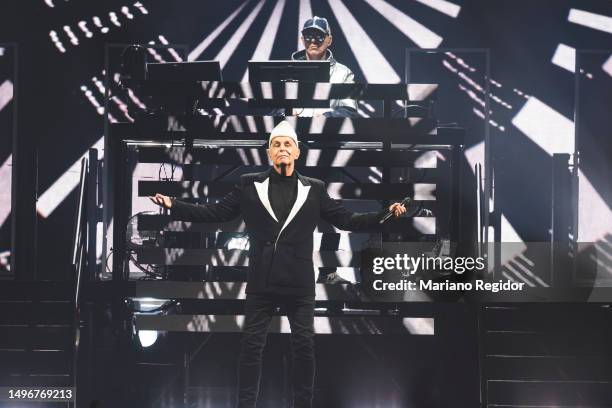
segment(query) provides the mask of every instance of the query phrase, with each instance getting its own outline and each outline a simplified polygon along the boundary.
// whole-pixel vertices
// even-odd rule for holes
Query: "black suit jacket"
[[[377,226],[383,212],[355,213],[347,209],[329,197],[324,181],[297,174],[298,188],[296,200],[284,224],[278,222],[268,198],[269,174],[273,169],[264,172],[241,175],[240,184],[218,202],[213,204],[196,205],[174,200],[171,212],[172,219],[199,222],[225,222],[243,216],[250,239],[247,293],[264,293],[306,295],[314,295],[315,273],[312,259],[313,249],[313,234],[320,217],[342,230],[360,231],[371,230]]]

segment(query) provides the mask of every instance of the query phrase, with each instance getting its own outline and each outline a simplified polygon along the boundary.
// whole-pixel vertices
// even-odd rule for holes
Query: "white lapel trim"
[[[311,186],[307,186],[302,184],[301,180],[298,179],[298,187],[297,196],[293,206],[284,224],[279,233],[279,236],[285,228],[297,214],[305,202],[307,198]]]
[[[255,187],[259,198],[265,208],[273,219],[277,222],[279,222],[273,211],[268,195],[269,181],[269,177],[262,182],[254,182]]]

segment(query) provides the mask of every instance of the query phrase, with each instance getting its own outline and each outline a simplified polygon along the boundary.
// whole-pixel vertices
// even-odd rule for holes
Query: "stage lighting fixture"
[[[138,330],[138,336],[140,344],[143,348],[151,347],[157,341],[158,335],[158,331],[154,330]]]
[[[250,242],[248,237],[242,236],[236,236],[231,238],[227,241],[225,245],[228,250],[234,249],[243,250],[248,250],[250,245]]]
[[[154,313],[159,312],[163,310],[168,306],[173,304],[170,300],[159,299],[148,297],[144,297],[142,298],[137,298],[133,299],[133,303],[136,313]]]

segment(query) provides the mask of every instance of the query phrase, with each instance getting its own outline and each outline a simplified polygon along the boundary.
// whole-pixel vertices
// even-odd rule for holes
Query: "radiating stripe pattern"
[[[570,9],[568,17],[568,21],[572,23],[580,25],[600,31],[612,34],[612,17],[595,13],[589,12],[584,10],[576,9]]]
[[[236,17],[240,12],[246,5],[249,1],[245,1],[244,3],[233,12],[218,26],[206,37],[189,53],[188,58],[189,61],[193,61],[198,59],[198,58],[206,49],[223,31]]]
[[[270,16],[256,48],[250,60],[261,61],[269,60],[277,34],[285,5],[285,0],[277,0],[276,4]],[[246,70],[242,78],[242,82],[246,82],[248,78],[248,70]]]
[[[1,228],[9,216],[11,211],[11,197],[12,175],[12,155],[9,155],[0,166],[0,226]],[[7,78],[0,86],[0,111],[6,108],[13,99],[14,93],[14,89],[13,82]],[[8,139],[12,138],[12,133],[10,130],[2,133],[1,137],[2,143],[6,143],[2,139]]]
[[[304,47],[301,39],[301,30],[305,21],[309,19],[313,16],[312,8],[310,0],[300,0],[299,7],[298,24],[298,28],[297,33],[298,31],[297,45],[296,49],[300,49]]]
[[[245,9],[249,11],[215,57],[223,69],[231,58],[245,58],[235,54],[243,39],[250,35],[254,35],[253,25],[257,19],[267,19],[263,33],[257,33],[259,40],[249,59],[264,60],[271,55],[275,39],[279,31],[285,31],[286,17],[286,10],[291,5],[284,0],[260,0],[256,2],[245,1],[226,18],[195,47],[188,55],[189,62],[195,60],[214,42],[219,38]],[[378,26],[363,16],[354,15],[351,8],[352,2],[340,0],[327,0],[338,27],[332,25],[332,35],[343,35],[346,39],[349,47],[367,81],[373,83],[400,83],[400,77],[376,43]],[[438,48],[444,39],[421,22],[384,0],[358,0],[368,5],[409,40],[407,46],[414,44],[423,48]],[[304,22],[321,11],[313,10],[312,0],[298,0],[298,18],[296,30],[296,49],[303,49],[300,30]],[[419,0],[434,12],[439,12],[453,17],[457,16],[461,7],[447,0]],[[262,8],[270,2],[274,3],[272,12],[266,15],[261,13]],[[248,73],[241,73],[241,78],[244,82],[248,77]]]

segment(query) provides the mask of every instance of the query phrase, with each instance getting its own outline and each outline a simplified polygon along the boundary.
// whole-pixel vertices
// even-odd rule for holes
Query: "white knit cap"
[[[271,144],[272,140],[276,137],[284,136],[289,137],[294,140],[297,147],[298,143],[298,139],[297,135],[295,131],[289,122],[285,121],[281,121],[279,124],[274,127],[270,134],[269,139],[269,145]]]

